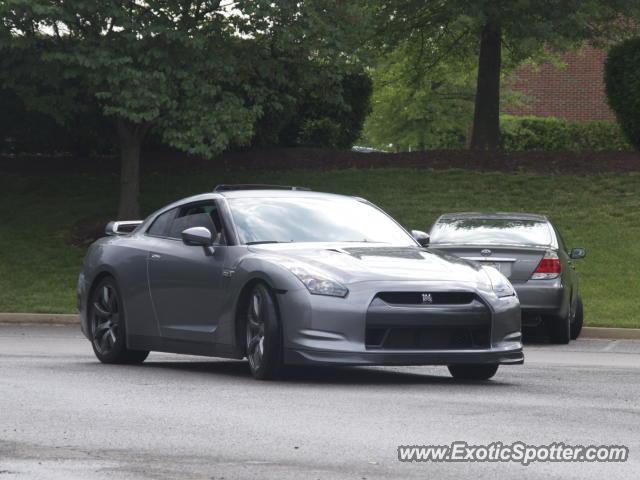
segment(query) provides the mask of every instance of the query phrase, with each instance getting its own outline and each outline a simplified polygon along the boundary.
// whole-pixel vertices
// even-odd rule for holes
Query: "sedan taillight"
[[[541,260],[531,277],[532,280],[547,279],[553,279],[558,277],[562,271],[561,263],[557,253],[551,251],[547,251]]]

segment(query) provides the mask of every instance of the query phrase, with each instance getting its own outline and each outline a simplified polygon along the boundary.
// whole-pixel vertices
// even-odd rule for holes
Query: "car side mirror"
[[[429,245],[430,237],[430,235],[422,231],[416,230],[412,230],[411,233],[412,237],[422,246],[425,247]]]
[[[213,233],[207,228],[198,226],[189,228],[181,232],[182,241],[187,245],[193,246],[197,246],[210,247],[213,245]]]
[[[573,248],[568,256],[572,259],[580,259],[585,258],[586,254],[586,250],[583,248]]]

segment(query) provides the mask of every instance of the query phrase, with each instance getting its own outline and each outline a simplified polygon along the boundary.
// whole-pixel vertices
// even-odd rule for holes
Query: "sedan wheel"
[[[282,372],[282,350],[281,333],[279,317],[274,297],[270,290],[264,284],[258,284],[253,289],[250,294],[246,310],[246,354],[252,374],[255,378],[264,380],[278,377]]]
[[[547,317],[546,319],[549,335],[550,342],[554,344],[568,344],[571,338],[570,334],[571,330],[571,326],[574,315],[572,305],[569,306],[569,311],[565,317]]]
[[[576,303],[575,314],[573,320],[571,324],[571,339],[573,340],[577,339],[581,332],[583,325],[584,318],[583,307],[583,303],[580,294],[578,294]]]
[[[88,309],[91,328],[92,347],[97,358],[104,363],[142,363],[150,352],[127,350],[126,343],[124,312],[120,296],[115,281],[110,278],[106,278],[94,289]]]

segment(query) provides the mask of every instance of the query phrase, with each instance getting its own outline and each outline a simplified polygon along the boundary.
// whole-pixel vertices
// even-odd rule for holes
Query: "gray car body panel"
[[[126,314],[127,344],[130,349],[150,350],[236,358],[244,357],[239,306],[244,292],[257,281],[267,284],[275,294],[281,319],[285,362],[291,364],[395,364],[519,363],[523,361],[519,302],[516,297],[497,298],[485,270],[476,263],[418,246],[398,246],[364,243],[307,243],[239,245],[225,199],[236,196],[258,199],[262,197],[320,195],[330,197],[352,198],[314,192],[269,191],[232,191],[194,196],[169,205],[152,214],[133,233],[99,239],[89,248],[78,282],[78,305],[83,333],[90,338],[88,299],[92,288],[103,275],[113,275],[118,285]],[[408,349],[371,349],[365,343],[368,311],[378,292],[465,292],[474,295],[490,317],[490,339],[486,348]],[[148,235],[147,230],[159,215],[181,205],[217,201],[227,244],[214,246],[213,254],[201,246],[188,246],[178,240]],[[383,313],[393,325],[408,326],[423,316],[428,327],[430,318],[470,318],[461,306],[412,305],[383,307]],[[349,289],[346,298],[310,294],[306,287],[286,266],[289,261],[320,268]]]
[[[537,246],[457,243],[438,244],[434,243],[429,247],[465,258],[482,259],[486,261],[499,261],[504,258],[514,259],[518,265],[518,271],[513,271],[509,278],[518,295],[523,315],[523,322],[534,321],[533,317],[543,315],[551,319],[559,319],[566,318],[570,307],[576,300],[579,290],[579,279],[567,248],[553,223],[544,215],[521,213],[499,212],[464,212],[460,213],[447,213],[438,218],[430,230],[433,231],[437,223],[443,219],[474,218],[483,219],[487,218],[536,220],[547,223],[550,231],[550,244]],[[562,267],[562,274],[556,279],[531,280],[531,275],[548,249],[558,254]],[[490,250],[492,255],[483,257],[481,252],[486,249]]]

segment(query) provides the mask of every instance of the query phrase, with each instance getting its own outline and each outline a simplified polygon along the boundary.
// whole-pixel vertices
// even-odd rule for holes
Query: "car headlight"
[[[488,267],[484,266],[483,269],[489,278],[491,283],[493,292],[500,298],[507,297],[515,296],[516,293],[512,285],[506,277],[493,267]]]
[[[305,286],[311,294],[344,297],[348,294],[348,290],[345,286],[333,279],[326,273],[307,265],[295,264],[285,265]]]

